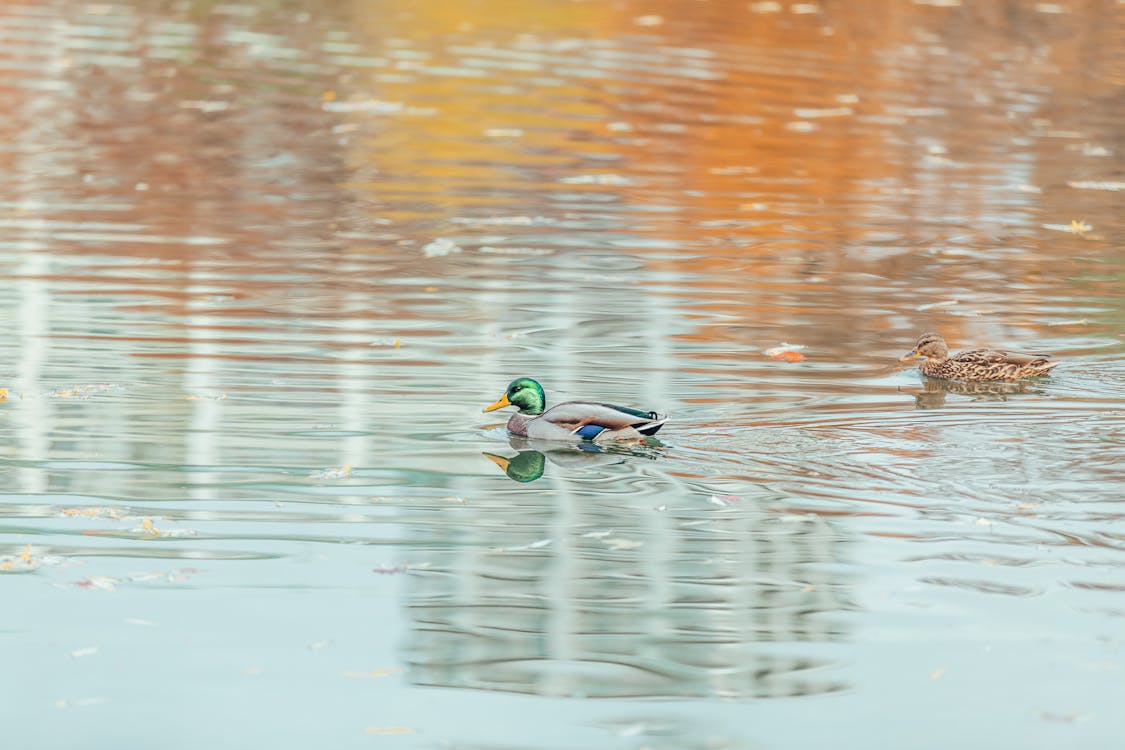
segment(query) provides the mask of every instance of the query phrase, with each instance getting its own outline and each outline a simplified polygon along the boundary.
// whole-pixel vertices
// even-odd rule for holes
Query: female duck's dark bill
[[[904,356],[899,359],[900,362],[906,362],[911,361],[918,358],[922,356],[917,350],[915,350]]]
[[[484,408],[481,412],[486,413],[511,405],[506,392],[502,397],[492,404]]]

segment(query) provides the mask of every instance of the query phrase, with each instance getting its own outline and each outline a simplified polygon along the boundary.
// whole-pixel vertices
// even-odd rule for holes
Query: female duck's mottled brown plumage
[[[900,360],[905,362],[921,357],[926,358],[920,368],[922,373],[930,377],[959,381],[1015,381],[1025,378],[1045,375],[1060,362],[1049,361],[1049,356],[1044,354],[1015,352],[990,349],[976,349],[950,355],[945,340],[938,333],[925,333],[917,341],[912,351]]]

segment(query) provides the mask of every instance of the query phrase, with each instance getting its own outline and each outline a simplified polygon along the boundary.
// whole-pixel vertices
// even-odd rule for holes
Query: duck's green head
[[[520,413],[535,415],[543,413],[545,405],[545,397],[541,385],[535,380],[528,378],[518,378],[510,383],[505,393],[494,403],[484,408],[482,412],[487,412],[513,405],[519,407]]]

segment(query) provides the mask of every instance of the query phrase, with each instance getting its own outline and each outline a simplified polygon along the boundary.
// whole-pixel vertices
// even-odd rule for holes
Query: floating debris
[[[16,555],[0,556],[0,572],[20,573],[33,571],[42,566],[57,566],[66,562],[66,558],[60,556],[46,555],[37,555],[33,553],[31,544],[27,544]]]
[[[1088,324],[1087,318],[1077,319],[1057,321],[1048,322],[1046,325],[1052,327],[1078,325],[1084,326]]]
[[[352,469],[349,463],[342,466],[324,469],[311,472],[309,476],[318,479],[338,479],[350,477]]]
[[[152,520],[148,518],[143,518],[141,525],[130,530],[130,533],[139,534],[151,538],[178,538],[196,536],[196,531],[189,529],[165,529],[157,528]]]
[[[462,252],[462,248],[450,240],[442,238],[438,238],[423,247],[423,251],[426,257],[439,257]]]
[[[557,220],[541,216],[515,215],[511,216],[471,217],[452,217],[451,222],[457,224],[480,226],[538,226],[557,225]]]
[[[959,300],[954,299],[924,304],[915,308],[918,312],[940,307],[953,306],[959,304]]]
[[[1102,190],[1115,192],[1125,190],[1125,182],[1121,181],[1068,181],[1067,184],[1070,188],[1089,190]]]
[[[95,646],[91,647],[86,647],[73,650],[69,653],[70,658],[75,659],[81,658],[95,654],[99,651],[98,647]]]
[[[408,570],[408,566],[404,565],[402,566],[381,566],[372,569],[374,573],[382,575],[390,575],[406,573]]]
[[[406,109],[403,102],[393,102],[374,99],[347,101],[338,101],[334,98],[323,101],[321,106],[324,111],[338,113],[400,114]]]
[[[105,392],[120,387],[112,384],[92,384],[88,385],[76,385],[69,389],[54,390],[47,393],[48,397],[63,398],[76,397],[84,400],[89,398],[92,394]]]
[[[552,539],[543,539],[523,545],[508,547],[502,547],[498,549],[501,551],[507,552],[522,551],[526,551],[544,548],[552,543]]]
[[[200,400],[206,400],[221,401],[227,399],[227,395],[224,391],[216,395],[191,395],[191,394],[184,396],[184,399],[189,401]]]
[[[128,578],[128,582],[141,583],[155,581],[163,581],[171,583],[181,583],[187,580],[194,575],[204,571],[196,568],[183,568],[170,571],[157,571],[131,574]]]
[[[772,359],[780,361],[791,362],[800,362],[805,360],[805,356],[800,351],[808,348],[803,345],[795,345],[782,342],[779,346],[765,350],[765,354]]]
[[[34,560],[31,554],[31,545],[27,544],[17,555],[0,557],[0,571],[21,570],[30,570],[35,568]]]
[[[1087,224],[1083,221],[1077,220],[1073,220],[1068,224],[1044,224],[1040,226],[1046,229],[1079,235],[1083,235],[1092,230],[1093,226]]]

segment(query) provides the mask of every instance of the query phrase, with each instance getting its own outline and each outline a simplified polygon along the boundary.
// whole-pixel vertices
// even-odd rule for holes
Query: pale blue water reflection
[[[13,671],[0,710],[7,740],[17,747],[469,747],[710,748],[864,746],[1110,747],[1125,731],[1120,713],[1125,399],[1118,5],[922,5],[487,3],[80,4],[58,0],[0,8],[1,276],[0,402],[0,653]],[[537,376],[554,399],[596,398],[671,412],[659,446],[594,450],[513,442],[482,409],[517,374]],[[1047,349],[1064,362],[1050,378],[1008,387],[929,383],[896,362],[922,330],[935,328],[955,345]],[[801,362],[770,358],[774,347],[801,353]]]

